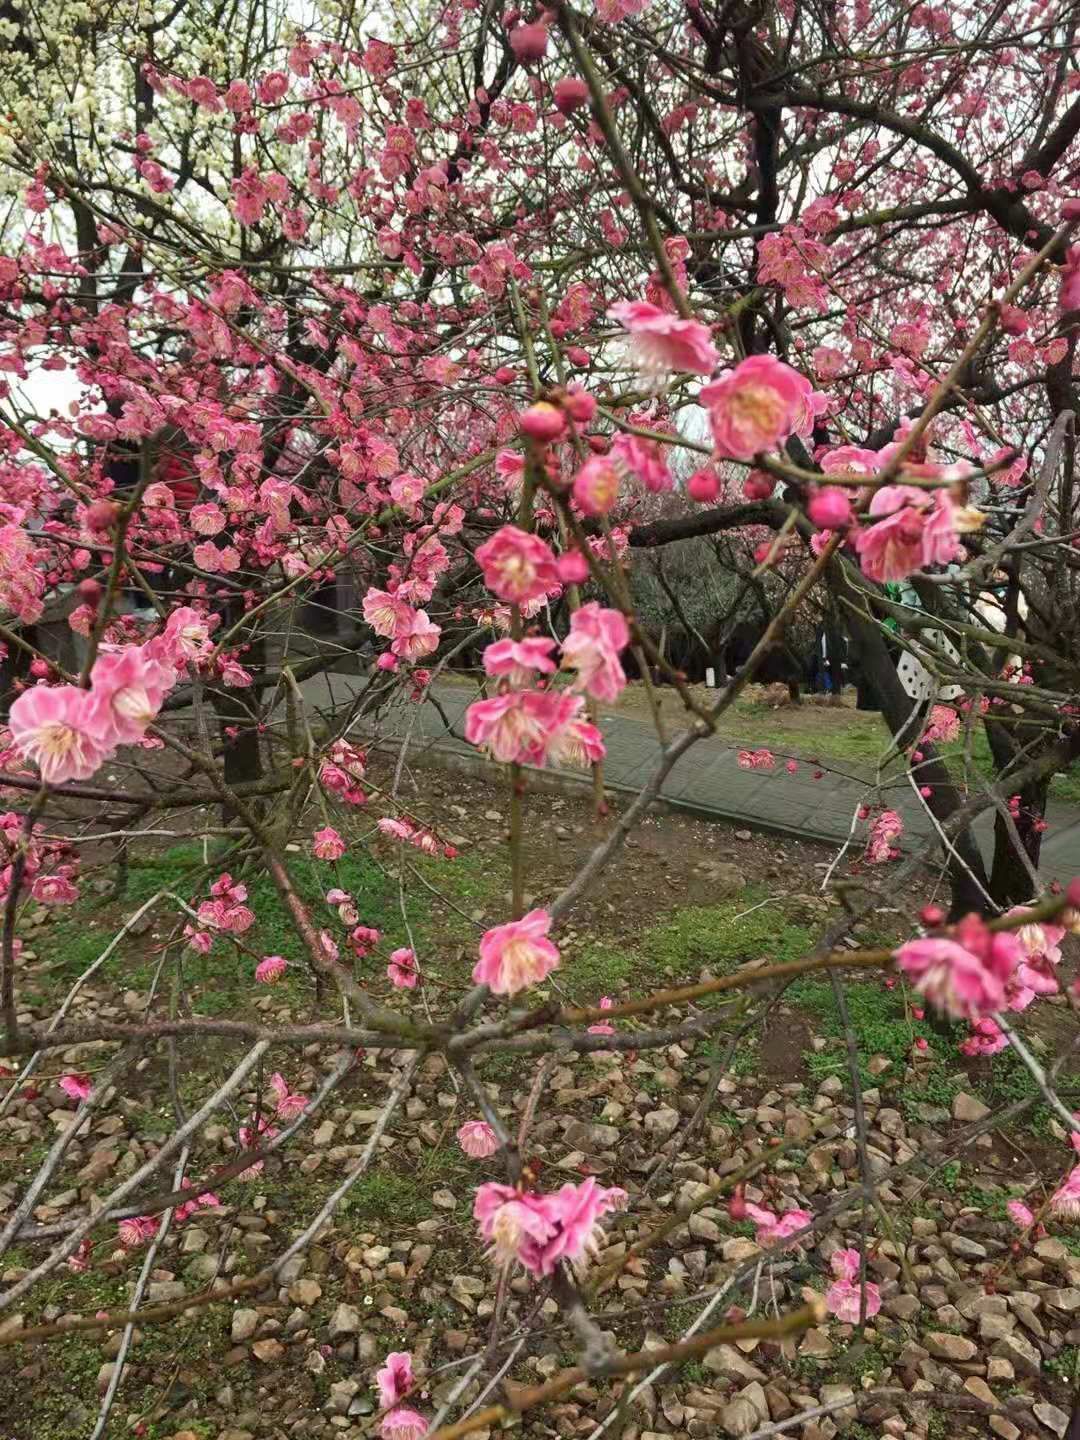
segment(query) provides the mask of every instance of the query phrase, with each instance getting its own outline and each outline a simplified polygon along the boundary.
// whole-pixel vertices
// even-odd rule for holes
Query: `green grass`
[[[720,973],[729,973],[745,962],[763,958],[778,963],[801,957],[813,946],[814,932],[803,924],[792,923],[776,905],[759,903],[766,892],[750,887],[738,901],[715,906],[692,906],[682,908],[667,920],[651,928],[643,937],[642,950],[656,964],[684,974],[688,969],[708,968]]]
[[[132,863],[122,902],[88,895],[32,935],[33,946],[53,963],[47,980],[37,979],[38,995],[27,998],[45,1002],[44,987],[65,987],[102,953],[125,919],[160,890],[171,891],[196,908],[224,867],[219,858],[205,866],[199,845],[181,845]],[[339,921],[323,898],[330,887],[342,888],[354,896],[362,922],[383,932],[379,954],[359,963],[361,972],[382,978],[384,951],[409,942],[396,879],[361,850],[349,851],[332,867],[299,852],[289,860],[292,881],[318,923],[340,939]],[[502,887],[498,869],[479,853],[447,861],[410,853],[408,862],[466,914],[441,906],[432,893],[409,877],[405,909],[413,939],[422,950],[437,933],[441,979],[457,980],[446,940],[473,944],[478,931],[467,915],[489,906]],[[257,919],[242,939],[255,955],[280,954],[292,963],[274,993],[280,1000],[310,1001],[312,984],[302,944],[269,874],[251,865],[234,865],[231,874],[248,887],[247,904]],[[226,1014],[252,998],[253,959],[222,936],[207,955],[177,946],[184,987],[204,1014]],[[160,942],[148,943],[145,933],[125,937],[98,973],[101,980],[141,991],[149,988],[161,959]],[[179,919],[175,905],[165,901],[146,917],[151,920]]]
[[[353,1186],[342,1202],[341,1213],[357,1220],[398,1224],[409,1224],[429,1217],[432,1212],[430,1197],[426,1188],[417,1177],[386,1171],[368,1173]]]
[[[889,744],[889,736],[877,712],[823,709],[815,706],[783,710],[784,724],[777,722],[777,712],[759,701],[747,701],[730,711],[720,732],[734,743],[748,743],[800,756],[860,767],[876,766]],[[995,769],[985,732],[981,725],[974,730],[971,756],[977,779],[994,777]],[[1066,803],[1080,804],[1080,766],[1055,777],[1051,785],[1051,797]],[[941,747],[958,782],[964,779],[965,740],[962,734],[957,741]],[[823,712],[830,718],[824,726],[819,720]],[[796,716],[805,720],[805,731],[796,722]]]

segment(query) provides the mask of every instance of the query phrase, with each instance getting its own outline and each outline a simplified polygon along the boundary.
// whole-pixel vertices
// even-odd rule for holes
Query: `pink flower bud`
[[[706,470],[699,470],[690,477],[687,483],[687,492],[691,499],[700,503],[712,503],[716,501],[719,495],[719,484],[715,475]]]
[[[1022,335],[1029,327],[1029,318],[1023,310],[1015,306],[1009,305],[1002,305],[1000,311],[1001,328],[1008,335],[1017,336]]]
[[[920,923],[926,927],[933,927],[941,925],[946,918],[944,910],[936,904],[927,904],[920,912]]]
[[[98,500],[91,503],[86,510],[86,521],[88,528],[98,531],[107,531],[115,524],[119,514],[119,508],[114,502],[107,500]]]
[[[551,403],[540,401],[521,414],[519,422],[521,430],[527,435],[536,440],[545,442],[557,439],[565,432],[565,420],[563,414]]]
[[[597,402],[592,395],[580,389],[568,391],[564,404],[565,409],[574,421],[580,424],[586,424],[592,420],[597,410]]]
[[[380,654],[376,662],[376,666],[379,670],[392,672],[396,670],[399,664],[398,657],[388,651]]]
[[[509,384],[513,382],[516,377],[516,372],[511,366],[501,366],[495,370],[493,378],[500,384]]]
[[[560,581],[565,584],[580,584],[588,579],[589,571],[588,564],[584,556],[578,550],[571,550],[558,555],[556,563],[556,567]]]
[[[564,115],[569,115],[587,102],[589,94],[587,83],[576,77],[568,77],[555,82],[553,89],[553,96],[556,109]]]
[[[841,529],[850,523],[852,515],[851,502],[843,489],[837,486],[827,486],[815,492],[807,504],[807,513],[812,523],[820,529]]]
[[[541,59],[546,53],[549,35],[547,25],[540,21],[518,26],[509,33],[509,45],[518,61],[524,64]]]
[[[772,494],[775,483],[771,477],[759,471],[748,475],[743,486],[743,492],[746,499],[750,501],[767,500]]]

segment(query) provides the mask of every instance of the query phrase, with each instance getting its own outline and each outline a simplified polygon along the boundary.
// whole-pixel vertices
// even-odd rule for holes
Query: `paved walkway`
[[[801,839],[838,843],[847,838],[857,806],[867,797],[867,782],[826,771],[820,780],[814,780],[815,767],[804,760],[793,776],[780,765],[773,771],[745,771],[737,765],[738,748],[715,737],[699,741],[673,768],[660,793],[667,802],[697,816]],[[477,752],[461,738],[464,711],[476,693],[469,687],[450,683],[435,686],[435,702],[427,701],[419,707],[398,701],[383,716],[380,733],[402,735],[411,729],[409,742],[415,747],[454,751],[475,756]],[[611,790],[636,793],[652,774],[660,750],[654,728],[642,719],[606,712],[600,717],[606,745],[605,782]],[[1048,808],[1041,869],[1044,877],[1066,880],[1080,874],[1080,809],[1052,801]],[[933,834],[933,824],[906,778],[892,779],[880,798],[903,816],[909,841]],[[314,706],[341,706],[366,683],[363,678],[341,674],[321,675],[304,684],[305,695]],[[989,860],[994,820],[990,812],[977,820],[974,832]],[[866,826],[858,825],[860,847]],[[447,721],[458,736],[447,732]]]

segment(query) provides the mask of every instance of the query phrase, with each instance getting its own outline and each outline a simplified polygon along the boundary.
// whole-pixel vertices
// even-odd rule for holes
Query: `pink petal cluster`
[[[957,738],[960,728],[960,718],[956,710],[950,706],[937,704],[931,707],[929,722],[921,738],[925,743],[952,742]]]
[[[600,732],[584,717],[583,697],[563,692],[526,690],[510,692],[471,704],[466,712],[465,735],[469,742],[485,750],[498,762],[543,766],[549,763],[591,763],[602,758],[605,752]]]
[[[756,1227],[755,1241],[764,1248],[793,1236],[811,1224],[813,1217],[811,1213],[797,1208],[789,1210],[780,1215],[773,1211],[750,1202],[745,1202],[746,1216],[753,1221]]]
[[[391,952],[387,969],[387,976],[393,986],[400,989],[415,989],[418,983],[419,977],[414,951],[407,947],[402,947]]]
[[[461,1149],[470,1158],[479,1159],[488,1158],[499,1149],[499,1141],[493,1128],[484,1120],[466,1122],[455,1132]]]
[[[566,1184],[557,1192],[543,1195],[520,1190],[492,1181],[477,1188],[473,1211],[484,1240],[491,1245],[494,1258],[501,1264],[515,1261],[536,1276],[550,1275],[561,1260],[578,1261],[595,1250],[599,1218],[625,1203],[625,1192],[617,1188],[604,1189],[590,1176],[582,1184]]]
[[[629,629],[623,614],[617,610],[603,607],[595,601],[581,606],[571,617],[571,629],[562,646],[562,667],[577,670],[575,688],[581,688],[597,699],[613,703],[628,682],[618,655],[629,643]]]
[[[859,527],[853,539],[863,572],[871,579],[880,583],[899,580],[929,565],[949,563],[964,554],[957,538],[955,506],[943,490],[927,491],[903,484],[880,487],[875,493],[868,508],[869,522]]]
[[[381,1408],[386,1411],[380,1423],[380,1434],[387,1440],[418,1440],[428,1429],[427,1421],[417,1412],[399,1403],[413,1390],[415,1384],[412,1367],[411,1355],[407,1352],[392,1352],[387,1355],[383,1367],[375,1374]]]
[[[550,653],[555,647],[555,641],[549,637],[537,636],[516,641],[508,638],[493,642],[486,647],[483,656],[483,664],[486,674],[507,679],[512,688],[524,688],[533,684],[536,673],[549,674],[556,672],[556,664]]]
[[[719,355],[711,339],[708,327],[696,321],[681,318],[646,301],[621,301],[610,307],[606,315],[628,330],[634,355],[641,368],[648,372],[679,371],[710,375],[719,361]]]
[[[292,1092],[284,1078],[279,1072],[275,1072],[270,1076],[269,1085],[276,1098],[276,1114],[281,1120],[290,1121],[304,1111],[309,1103],[308,1097],[296,1092]]]
[[[1022,1230],[1028,1229],[1034,1222],[1035,1216],[1029,1207],[1017,1198],[1006,1203],[1006,1210],[1011,1220]]]
[[[420,1440],[427,1434],[429,1427],[427,1420],[418,1412],[406,1406],[397,1406],[383,1417],[380,1423],[380,1434],[384,1440]]]
[[[89,1075],[70,1073],[61,1077],[59,1081],[59,1087],[70,1098],[80,1101],[85,1100],[92,1092],[92,1084]]]
[[[560,586],[555,555],[543,540],[512,525],[505,525],[475,551],[475,558],[482,568],[484,583],[499,599],[512,604],[522,604],[542,599]]]
[[[71,685],[51,686],[35,686],[18,697],[11,706],[9,720],[13,745],[17,753],[37,765],[43,781],[52,784],[89,779],[112,754],[112,749],[91,734],[87,721],[88,692]]]
[[[349,936],[349,940],[358,958],[362,958],[377,946],[381,938],[381,933],[376,929],[361,924],[354,927]]]
[[[1080,1166],[1076,1166],[1070,1172],[1063,1183],[1054,1191],[1050,1198],[1049,1207],[1052,1213],[1062,1218],[1073,1220],[1080,1218]]]
[[[992,1018],[986,1017],[971,1022],[969,1035],[958,1047],[962,1053],[972,1057],[987,1057],[1000,1052],[1010,1044],[1008,1038]]]
[[[587,1033],[601,1035],[611,1035],[615,1033],[615,1027],[607,1022],[598,1022],[587,1027]],[[597,1005],[602,1010],[608,1010],[613,1008],[614,1002],[610,996],[602,996]]]
[[[150,1216],[139,1216],[123,1219],[118,1224],[118,1240],[125,1249],[137,1249],[154,1237],[159,1227],[159,1218]]]
[[[833,1253],[830,1261],[836,1279],[826,1292],[825,1300],[828,1311],[844,1323],[858,1324],[861,1316],[862,1296],[858,1278],[860,1270],[860,1253],[853,1249],[843,1249]],[[879,1285],[868,1281],[865,1284],[865,1312],[867,1319],[879,1314],[882,1302]]]
[[[540,982],[561,963],[558,948],[547,938],[552,919],[546,910],[534,909],[521,918],[488,930],[480,940],[479,959],[473,970],[474,983],[485,985],[496,995],[511,995]]]
[[[1065,263],[1061,271],[1061,283],[1058,301],[1059,311],[1064,314],[1080,309],[1080,245],[1072,245],[1066,254]]]
[[[770,770],[775,768],[776,763],[775,756],[767,749],[763,748],[755,751],[743,750],[737,753],[737,763],[740,768],[750,770]]]
[[[894,953],[898,966],[930,1003],[955,1018],[979,1019],[1003,1008],[1006,1002],[1006,988],[1020,961],[1022,950],[1016,936],[1009,932],[990,932],[979,916],[969,915],[954,928],[954,938],[930,937],[907,942]]]
[[[620,472],[611,456],[593,456],[582,465],[573,481],[573,498],[583,513],[592,518],[598,518],[607,514],[613,507],[618,497],[620,484]]]
[[[865,853],[865,859],[868,864],[881,864],[897,857],[896,844],[904,830],[904,821],[897,811],[884,810],[874,821],[870,831]]]
[[[286,959],[278,955],[271,955],[263,958],[255,968],[255,980],[261,984],[275,984],[283,975],[287,967]]]
[[[770,356],[754,355],[744,360],[717,380],[701,389],[698,402],[708,410],[717,455],[725,458],[749,461],[757,454],[777,449],[795,430],[804,410],[807,382],[792,368]]]
[[[143,645],[101,650],[91,670],[89,690],[71,685],[31,687],[12,703],[9,720],[14,747],[19,755],[36,763],[45,782],[52,784],[88,779],[110,758],[117,745],[140,742],[168,692],[176,685],[178,667],[187,663],[189,647],[201,654],[200,645],[186,638],[193,627],[204,639],[208,628],[195,611],[183,607],[172,614],[162,634]]]
[[[333,827],[327,826],[314,832],[312,843],[312,852],[315,858],[326,861],[335,861],[343,856],[347,847],[339,833]]]
[[[182,1225],[193,1213],[202,1208],[217,1208],[221,1204],[219,1197],[212,1192],[204,1191],[187,1200],[180,1203],[175,1209],[174,1216],[177,1223]],[[185,1178],[181,1183],[181,1189],[188,1190],[195,1188],[190,1180]]]

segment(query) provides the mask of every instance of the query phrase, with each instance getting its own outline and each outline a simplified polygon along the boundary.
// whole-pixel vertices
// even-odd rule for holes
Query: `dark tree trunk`
[[[999,812],[995,824],[994,851],[989,890],[995,902],[1004,907],[1029,901],[1034,897],[1035,888],[1028,869],[1019,853],[1003,817]],[[1050,777],[1026,785],[1021,791],[1021,814],[1014,824],[1032,868],[1037,874],[1041,850],[1042,831],[1037,827],[1044,817]]]
[[[881,631],[875,623],[863,617],[859,609],[844,606],[849,638],[856,659],[866,679],[876,692],[886,724],[893,735],[909,734],[904,725],[911,723],[910,739],[917,738],[917,722],[910,719],[915,704],[903,689]],[[990,891],[990,884],[980,850],[970,827],[964,827],[952,840],[952,848],[945,857],[951,890],[950,918],[955,919],[969,912],[983,913],[988,908],[984,891]],[[943,825],[963,803],[946,766],[937,756],[932,745],[924,744],[920,746],[923,756],[919,771],[920,784],[931,787],[927,803],[935,818]]]
[[[250,713],[258,704],[258,692],[255,687],[231,690],[219,684],[209,692],[219,723],[223,748],[223,778],[229,787],[262,779],[264,775],[259,731]],[[266,641],[260,636],[253,640],[242,658],[243,664],[254,676],[256,683],[261,679],[266,666]],[[230,824],[235,818],[229,806],[223,806],[223,824]],[[262,803],[254,798],[250,803],[257,809],[262,808]],[[232,624],[232,617],[227,614],[223,623]],[[235,736],[226,732],[236,730]]]

